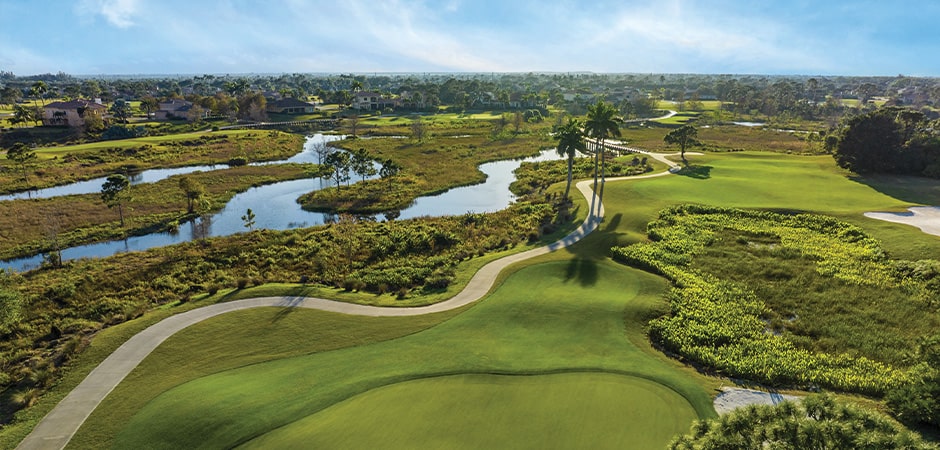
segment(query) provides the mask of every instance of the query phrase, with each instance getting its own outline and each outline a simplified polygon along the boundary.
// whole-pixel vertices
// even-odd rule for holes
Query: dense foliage
[[[553,184],[563,181],[567,178],[567,161],[541,161],[539,162],[524,162],[516,172],[516,179],[511,186],[511,190],[517,194],[525,194],[543,191]],[[611,159],[608,163],[607,175],[615,177],[639,175],[653,170],[648,157],[641,155],[630,155]],[[577,179],[588,178],[593,176],[595,170],[593,162],[590,158],[573,158],[572,169],[572,178]]]
[[[300,283],[395,295],[406,305],[413,292],[441,292],[453,282],[457,265],[463,261],[537,239],[556,217],[550,204],[520,202],[498,213],[376,223],[345,218],[329,226],[285,231],[257,231],[221,238],[205,239],[178,245],[100,259],[68,262],[62,269],[43,269],[15,276],[0,294],[5,317],[0,331],[0,403],[4,422],[14,410],[31,405],[42,391],[57,379],[56,373],[74,352],[86,345],[88,337],[98,329],[134,318],[157,305],[189,300],[194,295],[273,282]],[[22,318],[13,323],[7,316]]]
[[[867,449],[877,450],[900,449],[937,449],[935,445],[923,442],[919,437],[897,425],[881,414],[839,402],[827,395],[813,395],[796,402],[786,401],[773,406],[767,405],[750,405],[731,412],[718,418],[695,422],[688,434],[677,438],[668,446],[672,450],[715,449],[842,449],[846,450]]]
[[[920,345],[918,351],[919,358],[922,362],[914,368],[911,381],[888,392],[886,399],[893,412],[903,421],[911,423],[918,423],[940,427],[940,334],[927,337]]]
[[[840,166],[860,174],[879,173],[918,175],[940,178],[940,121],[930,121],[923,113],[910,109],[894,107],[887,107],[851,118],[840,131],[834,157]]]
[[[884,311],[887,297],[892,300],[891,307],[927,316],[926,328],[935,327],[936,270],[910,271],[908,267],[932,268],[930,262],[891,261],[876,242],[854,226],[826,217],[804,214],[794,215],[682,204],[663,211],[647,228],[652,242],[613,249],[615,259],[667,276],[675,285],[670,294],[670,314],[650,322],[652,339],[669,351],[719,372],[775,385],[825,386],[864,393],[883,393],[908,381],[911,376],[903,360],[891,359],[878,351],[890,344],[904,350],[905,343],[884,341],[867,346],[847,341],[860,334],[871,334],[887,324],[853,323],[829,324],[835,331],[807,326],[801,330],[802,323],[820,319],[790,313],[782,320],[764,301],[779,289],[802,314],[820,314],[809,304],[803,313],[801,302],[815,303],[814,290],[838,289],[824,295],[826,306],[836,304],[832,314],[838,314],[875,292],[876,299],[867,307]],[[723,249],[721,254],[708,260],[714,265],[727,264],[733,268],[728,271],[697,262],[714,249],[727,244],[740,245],[743,249]],[[829,346],[814,346],[815,341],[833,341]],[[899,335],[904,324],[899,324],[893,333]],[[776,279],[787,279],[787,284],[775,284]]]

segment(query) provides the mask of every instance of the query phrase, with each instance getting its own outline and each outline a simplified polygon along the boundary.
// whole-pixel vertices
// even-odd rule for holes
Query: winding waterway
[[[206,218],[182,224],[177,232],[161,232],[119,240],[78,246],[62,250],[62,260],[103,257],[126,251],[137,251],[176,244],[206,237],[224,236],[246,231],[242,217],[249,208],[255,213],[255,228],[279,230],[307,227],[326,223],[332,219],[332,215],[302,210],[296,199],[303,194],[326,187],[327,182],[319,179],[300,179],[251,188],[234,196],[221,211]],[[508,207],[516,198],[509,190],[509,186],[515,179],[514,171],[525,161],[546,161],[559,159],[556,150],[544,150],[537,156],[519,160],[506,160],[482,164],[479,169],[488,176],[484,183],[452,189],[436,196],[420,197],[409,207],[401,211],[399,219],[427,216],[459,215],[469,212],[494,212]],[[303,151],[292,157],[275,163],[300,162],[317,162],[313,148],[315,143],[333,141],[342,137],[318,134],[308,138]],[[157,181],[176,174],[193,172],[215,166],[200,166],[201,168],[160,169],[142,172],[140,180],[134,183]],[[43,255],[0,261],[0,268],[24,271],[39,267]],[[94,180],[75,184],[98,183],[91,192],[73,192],[73,185],[62,186],[60,195],[100,192],[102,180],[98,182]],[[165,170],[180,172],[163,175]]]

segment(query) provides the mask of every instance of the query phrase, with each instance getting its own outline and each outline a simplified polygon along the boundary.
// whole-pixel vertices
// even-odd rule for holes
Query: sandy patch
[[[940,207],[934,206],[927,206],[923,207],[910,207],[907,212],[868,212],[863,215],[867,217],[886,221],[905,224],[914,226],[920,229],[925,233],[940,236]]]
[[[724,414],[732,411],[738,408],[753,404],[758,404],[775,405],[785,400],[799,400],[801,397],[790,395],[784,395],[777,393],[730,387],[722,387],[721,392],[715,399],[713,403],[715,410],[720,414]]]

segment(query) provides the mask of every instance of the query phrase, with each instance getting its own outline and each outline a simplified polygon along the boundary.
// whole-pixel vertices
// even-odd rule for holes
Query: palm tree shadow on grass
[[[586,237],[586,239],[601,240],[605,244],[597,245],[578,244],[566,247],[566,251],[573,255],[566,268],[564,282],[575,281],[586,288],[596,285],[598,278],[598,261],[607,257],[606,251],[599,251],[598,248],[609,248],[608,242],[616,242],[616,230],[622,220],[622,214],[619,213],[605,220],[596,230]]]

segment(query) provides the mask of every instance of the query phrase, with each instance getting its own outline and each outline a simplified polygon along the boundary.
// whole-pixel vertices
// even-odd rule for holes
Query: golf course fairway
[[[411,401],[392,401],[418,389],[443,402],[461,398],[468,412],[446,419],[448,429],[423,436],[411,435],[411,441],[433,444],[442,432],[456,438],[494,433],[506,419],[520,423],[518,427],[562,432],[557,422],[573,419],[569,430],[590,429],[613,440],[592,447],[621,446],[634,418],[648,415],[658,417],[657,425],[642,425],[645,442],[630,446],[636,448],[662,448],[673,433],[686,430],[694,418],[714,416],[710,395],[688,371],[648,348],[641,317],[652,308],[663,307],[664,279],[602,259],[576,258],[532,264],[514,272],[487,298],[466,311],[434,327],[398,339],[260,363],[193,379],[153,397],[132,417],[112,417],[107,419],[126,424],[113,443],[118,448],[232,448],[279,430],[266,439],[286,439],[309,432],[304,421],[355,415],[339,427],[403,427],[402,422],[415,421],[419,427],[440,409],[452,409],[446,403],[418,405]],[[199,341],[180,339],[173,342],[181,353],[188,347],[211,344],[215,340],[252,339],[231,328],[220,330],[216,339],[203,334]],[[505,428],[503,447],[523,447],[534,432]],[[484,380],[508,397],[519,396],[520,402],[494,401],[472,384]],[[139,368],[159,378],[161,362],[144,360]],[[324,429],[326,442],[343,433],[342,428]],[[519,408],[537,408],[541,417]],[[592,429],[580,421],[596,421]],[[502,387],[493,381],[511,379]],[[496,375],[528,375],[500,378]],[[371,438],[363,435],[363,446]],[[146,383],[146,376],[135,381]]]
[[[655,448],[676,434],[687,431],[689,423],[696,418],[695,412],[683,397],[659,384],[640,378],[604,373],[562,373],[547,375],[521,376],[489,375],[457,375],[410,381],[372,390],[248,442],[243,448],[373,448],[396,449],[433,448]],[[374,409],[383,411],[385,420],[365,421]]]

